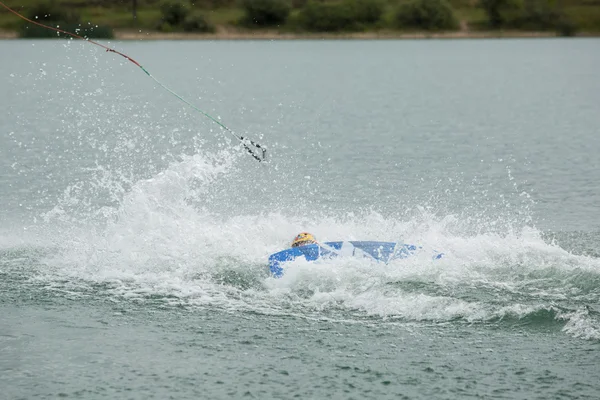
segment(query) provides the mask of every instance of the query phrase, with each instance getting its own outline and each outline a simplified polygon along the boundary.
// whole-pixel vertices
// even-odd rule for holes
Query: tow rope
[[[192,108],[205,116],[217,124],[222,128],[231,134],[240,141],[253,158],[260,162],[266,161],[266,148],[251,140],[242,136],[239,136],[226,126],[210,115],[189,102],[159,81],[145,69],[142,65],[132,58],[125,54],[102,44],[81,36],[58,28],[52,27],[30,19],[10,8],[0,1],[0,5],[20,18],[30,23],[58,32],[63,33],[88,42],[103,48],[108,52],[113,52],[123,57],[137,66],[147,75],[151,78],[161,87]]]

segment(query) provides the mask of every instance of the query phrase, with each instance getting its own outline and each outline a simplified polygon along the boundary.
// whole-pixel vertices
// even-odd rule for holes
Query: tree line
[[[461,24],[453,3],[467,4],[483,12],[486,19],[468,27],[473,30],[497,30],[501,29],[542,31],[553,30],[562,35],[572,35],[577,31],[577,27],[565,12],[561,2],[552,0],[337,0],[132,0],[129,7],[133,20],[140,18],[137,9],[141,6],[160,10],[159,16],[153,22],[152,29],[165,32],[175,31],[211,33],[217,29],[211,21],[209,16],[218,9],[237,7],[241,16],[230,24],[247,29],[275,29],[291,32],[348,32],[382,30],[421,31],[453,31],[461,29]],[[52,24],[62,24],[65,30],[77,30],[89,37],[112,37],[112,28],[108,26],[96,26],[82,20],[75,7],[70,7],[58,0],[47,0],[27,9],[26,14],[29,18]],[[44,32],[41,28],[26,24],[21,27],[21,35],[26,37],[55,36],[55,32]],[[116,0],[98,1],[91,0],[87,3],[105,7],[123,7],[123,3]]]

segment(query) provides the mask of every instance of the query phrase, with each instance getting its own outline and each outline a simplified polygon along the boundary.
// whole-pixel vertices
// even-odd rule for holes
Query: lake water
[[[600,156],[600,39],[532,39],[514,40],[119,42],[108,43],[141,63],[156,79],[234,131],[267,147],[268,163],[257,163],[219,126],[173,96],[126,59],[82,41],[5,41],[0,44],[0,108],[0,370],[0,386],[7,399],[67,397],[93,399],[235,398],[438,399],[477,397],[500,399],[597,398],[600,394]],[[426,251],[412,258],[380,266],[364,260],[333,260],[316,263],[291,262],[281,280],[268,275],[267,257],[284,248],[301,231],[310,231],[320,240],[381,240],[418,244]],[[443,251],[444,259],[432,261],[428,250]]]

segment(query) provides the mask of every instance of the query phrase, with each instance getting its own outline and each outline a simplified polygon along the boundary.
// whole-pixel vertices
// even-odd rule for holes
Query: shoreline
[[[114,29],[114,40],[130,41],[135,40],[280,40],[398,40],[431,39],[491,39],[514,38],[559,38],[563,37],[552,31],[466,31],[462,30],[450,32],[414,32],[382,31],[360,32],[328,33],[324,32],[318,33],[307,32],[301,33],[286,33],[270,30],[244,31],[226,29],[219,27],[216,33],[161,32],[157,31],[142,32],[131,30]],[[20,39],[16,31],[0,31],[0,40],[9,40]],[[600,33],[581,32],[570,37],[574,38],[584,38],[600,37]]]
[[[151,40],[367,40],[436,39],[456,39],[508,37],[551,37],[558,36],[553,32],[506,32],[502,33],[492,32],[466,32],[462,31],[437,33],[415,32],[411,33],[390,31],[348,32],[328,33],[324,32],[316,33],[311,32],[295,33],[285,33],[267,30],[253,31],[240,31],[223,29],[215,33],[205,34],[200,34],[177,32],[168,33],[154,32],[115,31],[115,39],[122,40],[140,40],[144,39]]]

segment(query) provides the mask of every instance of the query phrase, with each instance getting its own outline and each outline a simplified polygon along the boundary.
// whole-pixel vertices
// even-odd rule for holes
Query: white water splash
[[[166,303],[280,314],[340,313],[388,320],[483,323],[510,318],[522,319],[544,310],[555,312],[559,321],[566,321],[565,332],[576,337],[593,340],[598,337],[598,321],[591,315],[569,310],[584,301],[599,301],[595,284],[600,278],[600,263],[597,259],[573,255],[555,245],[546,243],[538,230],[528,227],[506,233],[484,232],[451,215],[439,217],[418,209],[417,216],[407,220],[389,217],[373,212],[312,216],[280,213],[221,215],[201,204],[217,181],[231,172],[237,159],[225,151],[212,157],[197,155],[185,157],[152,178],[135,182],[128,191],[116,186],[110,174],[105,174],[102,186],[114,191],[116,204],[91,210],[90,219],[73,221],[69,206],[86,200],[78,190],[67,191],[61,203],[45,216],[48,230],[56,229],[51,238],[54,249],[42,260],[46,267],[34,278],[55,288],[58,282],[68,280],[70,293],[79,284],[83,289],[100,283],[107,295],[127,301],[141,301],[163,295]],[[267,259],[269,255],[288,246],[292,237],[300,231],[310,231],[320,240],[373,240],[398,241],[422,246],[423,250],[414,257],[384,265],[365,260],[333,260],[310,263],[300,260],[288,264],[283,279],[268,276]],[[435,251],[444,252],[444,259],[433,261],[430,255]]]
[[[567,321],[563,329],[563,331],[577,338],[589,340],[600,340],[600,321],[591,317],[588,309],[579,309],[577,311],[560,315],[559,319]]]

